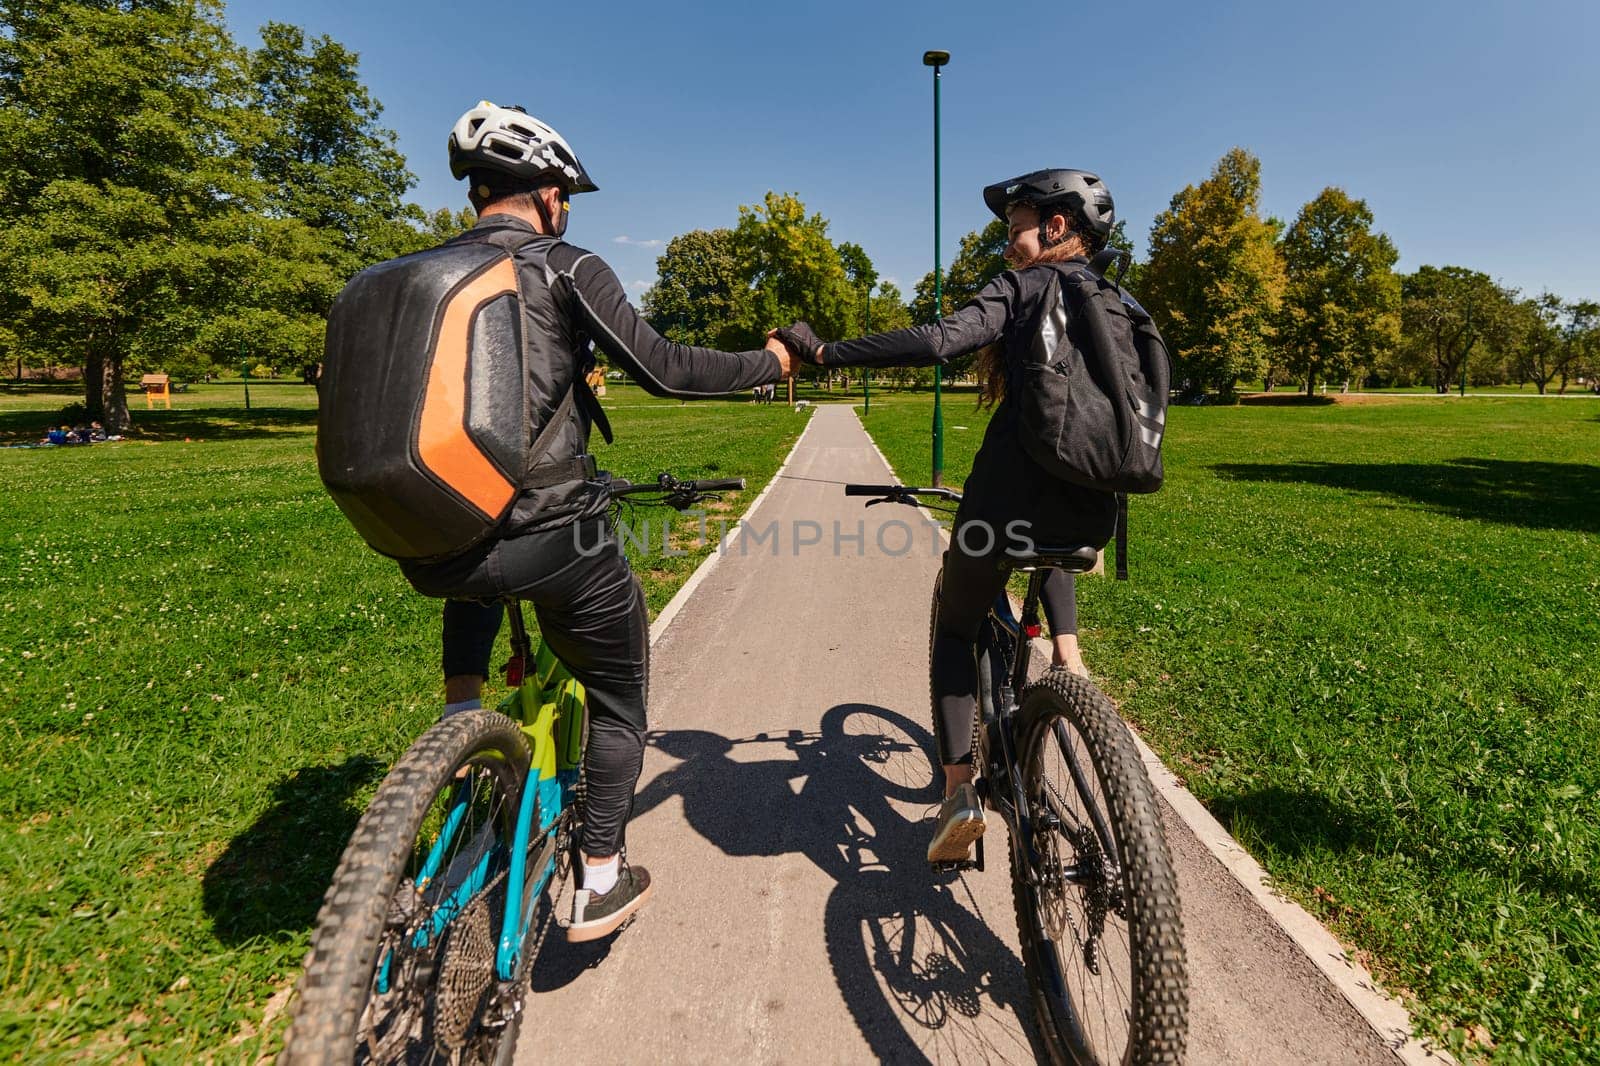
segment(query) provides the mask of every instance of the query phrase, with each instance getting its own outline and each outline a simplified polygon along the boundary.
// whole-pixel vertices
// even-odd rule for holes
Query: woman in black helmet
[[[959,310],[935,323],[826,345],[802,321],[775,333],[796,355],[823,366],[931,366],[977,350],[983,402],[997,405],[969,474],[945,564],[932,666],[932,685],[941,719],[946,798],[927,854],[931,863],[963,860],[984,827],[982,806],[971,783],[970,747],[978,681],[972,649],[983,618],[1005,581],[994,557],[1022,537],[1035,543],[1107,543],[1114,529],[1115,503],[1112,494],[1079,487],[1050,475],[1023,451],[1017,407],[1006,398],[1006,382],[1016,379],[1022,359],[1039,330],[1048,283],[1057,263],[1080,266],[1104,247],[1114,224],[1114,204],[1100,177],[1086,171],[1048,168],[992,185],[982,191],[986,205],[1009,226],[1005,257],[1014,269],[1002,273]],[[1047,582],[1046,606],[1053,633],[1075,627],[1063,574]],[[1069,317],[1066,336],[1081,348],[1091,344],[1086,332]]]

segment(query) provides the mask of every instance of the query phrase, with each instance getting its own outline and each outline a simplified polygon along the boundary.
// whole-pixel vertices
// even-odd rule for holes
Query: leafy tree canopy
[[[1190,396],[1211,389],[1229,397],[1239,380],[1263,375],[1273,360],[1275,325],[1285,286],[1284,267],[1276,247],[1274,224],[1259,217],[1260,161],[1242,148],[1233,148],[1220,159],[1205,182],[1180,190],[1151,226],[1149,257],[1137,278],[1139,296],[1155,318],[1176,361],[1175,377]]]
[[[1350,377],[1398,343],[1400,328],[1400,283],[1392,268],[1399,256],[1387,235],[1372,230],[1373,216],[1365,202],[1331,186],[1305,205],[1283,237],[1283,251],[1288,277],[1281,326],[1288,369],[1304,380],[1308,396],[1318,381]]]

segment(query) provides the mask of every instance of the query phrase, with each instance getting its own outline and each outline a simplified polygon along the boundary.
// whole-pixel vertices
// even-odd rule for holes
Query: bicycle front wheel
[[[348,843],[320,912],[282,1061],[294,1063],[510,1062],[531,964],[525,957],[516,981],[498,982],[494,968],[505,902],[507,866],[530,755],[522,730],[502,714],[479,710],[452,716],[424,733],[385,779]]]
[[[1057,1064],[1174,1064],[1182,1062],[1187,1032],[1187,974],[1177,887],[1154,793],[1126,727],[1107,698],[1086,680],[1057,668],[1024,690],[1017,719],[1018,753],[1032,840],[1012,848],[1014,903],[1027,976],[1044,1041]]]

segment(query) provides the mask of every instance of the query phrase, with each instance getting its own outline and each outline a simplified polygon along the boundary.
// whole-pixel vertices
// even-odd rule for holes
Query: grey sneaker
[[[929,863],[948,863],[968,860],[971,844],[984,834],[986,826],[983,808],[972,784],[963,784],[941,804],[933,838],[928,849],[927,856]]]
[[[584,942],[604,937],[617,929],[642,906],[649,896],[652,886],[650,875],[645,868],[630,866],[624,863],[616,883],[608,892],[598,895],[586,889],[579,889],[575,892],[572,921],[567,932],[568,942]]]

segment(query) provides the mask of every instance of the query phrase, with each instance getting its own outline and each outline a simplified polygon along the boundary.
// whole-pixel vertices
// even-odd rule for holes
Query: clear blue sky
[[[1330,183],[1366,200],[1401,252],[1400,269],[1449,264],[1476,268],[1526,292],[1600,299],[1600,3],[1578,0],[1519,3],[1458,2],[1165,4],[810,3],[787,5],[632,3],[426,5],[414,0],[231,0],[227,18],[239,40],[256,45],[256,28],[270,17],[329,34],[360,53],[363,73],[419,180],[412,197],[429,208],[465,202],[447,167],[444,143],[453,120],[480,98],[523,105],[567,136],[602,191],[576,199],[568,238],[607,257],[636,299],[653,277],[659,243],[690,229],[733,225],[739,205],[758,203],[768,189],[793,192],[831,221],[830,236],[859,243],[906,295],[932,264],[932,77],[919,58],[930,47],[953,53],[943,79],[942,259],[947,266],[963,234],[986,223],[981,186],[1044,165],[1098,170],[1141,247],[1153,216],[1236,143],[1262,158],[1265,211],[1286,219]]]

